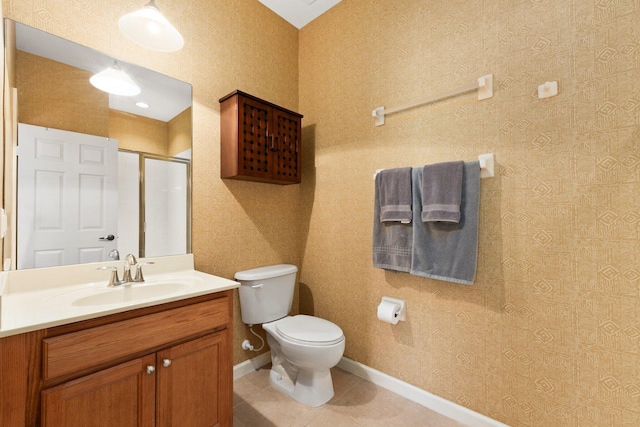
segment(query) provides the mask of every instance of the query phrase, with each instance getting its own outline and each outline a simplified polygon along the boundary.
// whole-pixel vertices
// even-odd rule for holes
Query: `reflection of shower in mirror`
[[[121,253],[131,253],[146,257],[183,254],[188,244],[188,219],[190,215],[188,202],[189,198],[190,166],[189,161],[178,157],[170,158],[144,155],[134,152],[120,151],[119,156],[119,188],[118,217],[119,235],[118,248]]]

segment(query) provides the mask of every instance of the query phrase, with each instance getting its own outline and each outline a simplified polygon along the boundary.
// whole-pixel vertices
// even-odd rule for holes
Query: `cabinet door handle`
[[[148,365],[146,368],[146,373],[149,374],[153,374],[151,373],[155,372],[155,367],[151,365]]]
[[[170,366],[172,362],[170,359],[163,359],[163,362],[162,363],[165,368]]]

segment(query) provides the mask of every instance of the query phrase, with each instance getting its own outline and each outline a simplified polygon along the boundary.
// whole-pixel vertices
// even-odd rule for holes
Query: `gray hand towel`
[[[421,218],[423,222],[428,222],[437,221],[458,223],[460,220],[460,209],[464,161],[454,161],[424,166],[423,170],[422,185],[422,211]]]
[[[397,221],[410,224],[412,217],[411,167],[383,170],[376,175],[375,185],[379,195],[380,211],[380,215],[379,220],[382,222]]]
[[[375,185],[374,215],[373,213],[373,239],[372,258],[374,267],[403,272],[409,272],[411,268],[412,248],[412,224],[397,222],[380,222],[380,198],[378,187]]]
[[[424,277],[464,284],[473,284],[476,272],[478,237],[478,227],[480,184],[480,172],[479,161],[464,163],[461,204],[461,217],[459,223],[441,222],[421,222],[420,218],[422,194],[422,180],[423,168],[415,168],[412,175],[413,181],[413,198],[414,208],[411,274]]]

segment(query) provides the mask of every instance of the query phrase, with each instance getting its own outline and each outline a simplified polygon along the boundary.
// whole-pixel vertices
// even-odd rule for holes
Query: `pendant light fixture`
[[[183,38],[176,28],[162,15],[153,0],[152,0],[142,8],[137,11],[126,14],[119,19],[118,24],[121,31],[130,39],[143,46],[156,51],[169,52],[176,51],[182,48],[184,44]]]
[[[134,96],[140,93],[141,91],[140,87],[125,73],[121,69],[115,60],[114,64],[110,67],[94,75],[90,79],[90,83],[95,87],[111,94],[125,96]]]

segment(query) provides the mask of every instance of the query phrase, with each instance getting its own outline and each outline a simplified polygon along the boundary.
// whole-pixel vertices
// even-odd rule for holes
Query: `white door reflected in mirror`
[[[116,140],[102,137],[23,124],[18,125],[18,206],[17,265],[19,269],[56,266],[90,262],[110,261],[109,252],[116,248],[117,241],[104,236],[118,235],[118,144]]]

